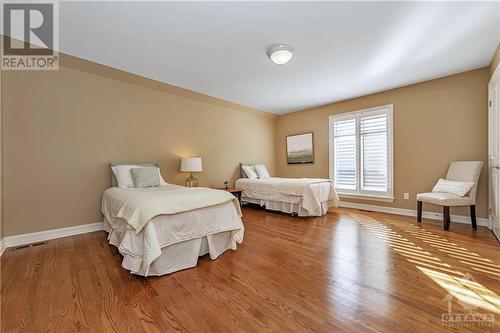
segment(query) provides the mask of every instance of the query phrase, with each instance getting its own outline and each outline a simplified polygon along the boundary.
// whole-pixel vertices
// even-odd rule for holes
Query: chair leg
[[[450,222],[450,207],[448,206],[443,206],[443,224],[444,230],[449,230]]]
[[[421,222],[422,216],[422,201],[417,201],[417,222]]]
[[[470,211],[472,226],[473,229],[477,229],[476,215],[475,206],[476,205],[471,205],[470,207]]]

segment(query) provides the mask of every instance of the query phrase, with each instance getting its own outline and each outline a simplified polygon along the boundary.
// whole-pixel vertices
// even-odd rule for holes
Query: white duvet
[[[327,179],[305,178],[289,178],[269,177],[271,178],[257,179],[240,178],[236,182],[235,187],[239,189],[243,190],[243,196],[253,199],[265,200],[295,204],[300,204],[303,209],[307,210],[309,216],[318,216],[322,215],[322,203],[327,202],[329,207],[337,207],[339,200],[331,181]]]
[[[240,205],[238,201],[230,192],[206,188],[189,188],[178,186],[160,186],[162,187],[140,188],[130,188],[124,189],[115,187],[107,189],[103,195],[103,199],[107,202],[109,196],[114,202],[118,202],[120,206],[115,216],[125,220],[139,233],[150,220],[156,216],[161,215],[170,215],[218,205],[231,201],[241,217]]]
[[[243,239],[244,228],[241,218],[241,213],[232,200],[215,205],[209,203],[204,207],[167,215],[158,215],[145,222],[138,232],[136,228],[128,223],[126,219],[122,218],[120,212],[132,202],[142,203],[138,198],[156,197],[165,199],[170,197],[167,192],[174,193],[185,188],[177,185],[167,185],[160,187],[145,189],[135,188],[121,189],[116,187],[107,189],[104,193],[102,203],[102,212],[107,222],[114,231],[126,237],[119,237],[123,240],[118,246],[119,251],[123,254],[133,258],[141,264],[140,273],[147,276],[149,268],[153,261],[161,255],[161,249],[167,246],[227,231],[233,231],[233,248],[236,249],[236,243],[241,243]],[[155,205],[161,205],[161,200],[154,200]],[[162,207],[153,208],[153,211],[162,211]],[[173,205],[166,204],[167,212]]]

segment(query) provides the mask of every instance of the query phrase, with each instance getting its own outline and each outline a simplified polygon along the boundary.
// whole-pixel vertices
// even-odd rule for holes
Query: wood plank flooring
[[[419,226],[413,218],[345,209],[336,209],[321,218],[297,218],[253,208],[244,208],[245,240],[236,251],[226,252],[215,261],[201,256],[197,267],[161,277],[143,278],[130,274],[121,267],[121,254],[106,241],[106,232],[97,232],[49,241],[45,244],[21,249],[8,249],[1,258],[1,332],[175,332],[470,332],[500,332],[500,245],[490,231],[481,227],[473,232],[469,225],[452,224],[449,232],[443,231],[440,222],[425,220]],[[480,327],[476,324],[464,328],[443,327],[442,315],[448,313],[447,296],[450,292],[452,313],[468,313],[472,304],[474,313],[495,314],[496,324],[492,327]]]

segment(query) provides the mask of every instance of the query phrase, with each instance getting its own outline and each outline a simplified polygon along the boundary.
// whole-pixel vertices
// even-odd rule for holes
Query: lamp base
[[[186,184],[186,187],[198,187],[198,181],[191,173],[190,177],[185,180]]]

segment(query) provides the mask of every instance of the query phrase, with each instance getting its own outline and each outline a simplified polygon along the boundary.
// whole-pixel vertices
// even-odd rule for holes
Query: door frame
[[[488,211],[489,229],[493,231],[493,220],[491,219],[491,215],[490,211],[491,207],[491,184],[492,182],[490,178],[490,174],[492,166],[491,165],[490,155],[491,157],[490,147],[490,143],[492,140],[490,130],[490,123],[489,125],[490,117],[490,111],[492,107],[490,103],[491,103],[492,99],[492,83],[498,80],[498,84],[500,87],[500,64],[499,64],[492,75],[488,84],[488,98],[487,102],[488,112],[488,157],[487,155],[488,161]],[[498,121],[500,122],[500,105],[495,105],[498,113],[497,116]],[[498,95],[500,91],[497,91],[497,104],[500,99]],[[498,124],[496,130],[500,132],[500,124]],[[500,138],[500,133],[498,133],[498,137]],[[500,155],[500,152],[497,153]]]

